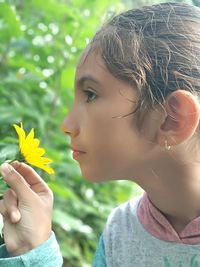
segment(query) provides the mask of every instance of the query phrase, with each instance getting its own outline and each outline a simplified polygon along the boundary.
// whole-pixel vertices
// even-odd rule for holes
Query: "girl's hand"
[[[6,247],[11,256],[16,256],[24,253],[39,245],[48,239],[51,234],[51,219],[53,203],[53,194],[47,185],[35,171],[29,166],[24,163],[21,163],[16,161],[10,164],[5,163],[1,165],[0,171],[6,182],[10,187],[5,193],[3,198],[0,202],[0,212],[3,216],[4,220],[4,226],[3,230]]]

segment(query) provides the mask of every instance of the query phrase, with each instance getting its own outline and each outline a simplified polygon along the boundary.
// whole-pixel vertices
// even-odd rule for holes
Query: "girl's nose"
[[[70,115],[66,116],[64,120],[61,125],[61,131],[65,134],[67,134],[71,136],[72,137],[73,137],[77,136],[79,132],[79,128],[78,127],[75,123],[76,122],[73,122],[69,116]]]

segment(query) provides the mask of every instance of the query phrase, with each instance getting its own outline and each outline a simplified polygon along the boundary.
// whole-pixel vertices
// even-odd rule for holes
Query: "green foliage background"
[[[111,182],[99,184],[92,184],[87,182],[82,178],[77,164],[71,158],[69,147],[69,139],[60,132],[60,125],[73,100],[73,86],[75,67],[82,50],[104,20],[115,13],[132,7],[161,2],[147,0],[139,1],[123,0],[90,0],[30,0],[6,1],[0,0],[0,138],[0,163],[14,156],[18,148],[18,142],[11,124],[23,122],[26,132],[35,127],[36,136],[41,140],[42,146],[46,148],[47,154],[54,162],[53,166],[56,171],[56,175],[50,177],[41,171],[37,170],[42,177],[46,180],[53,191],[55,196],[55,201],[53,217],[53,228],[56,233],[64,259],[64,266],[73,267],[84,267],[91,265],[93,255],[108,214],[114,206],[139,193],[140,189],[131,182]],[[194,0],[195,4],[199,4],[198,0]]]

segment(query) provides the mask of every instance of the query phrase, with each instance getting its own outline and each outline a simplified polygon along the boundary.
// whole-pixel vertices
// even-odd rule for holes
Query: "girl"
[[[93,182],[126,179],[134,181],[146,191],[142,197],[130,201],[117,208],[111,213],[99,242],[93,265],[97,267],[112,266],[129,267],[134,266],[145,267],[200,266],[200,154],[199,150],[200,88],[200,9],[188,5],[173,3],[165,3],[136,10],[131,10],[116,16],[98,31],[83,54],[77,66],[75,85],[75,99],[70,111],[62,125],[62,131],[71,136],[71,147],[74,159],[78,161],[84,178]],[[0,211],[4,217],[4,229],[5,245],[0,248],[0,266],[62,266],[62,260],[55,237],[51,230],[52,194],[47,186],[34,170],[23,163],[15,162],[10,165],[5,163],[0,168],[5,180],[11,187],[5,194],[0,204]]]

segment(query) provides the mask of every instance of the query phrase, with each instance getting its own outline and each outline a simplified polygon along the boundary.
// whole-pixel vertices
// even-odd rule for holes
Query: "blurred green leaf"
[[[0,3],[0,38],[8,42],[11,38],[15,37],[19,37],[21,34],[20,27],[20,23],[19,19],[16,15],[14,6],[11,6],[5,3]]]
[[[53,212],[53,222],[58,224],[58,225],[66,231],[70,231],[74,230],[77,231],[81,231],[81,229],[84,229],[84,226],[81,220],[77,219],[76,217],[70,216],[70,215],[63,212],[59,209],[56,209],[56,207]]]

